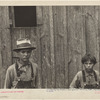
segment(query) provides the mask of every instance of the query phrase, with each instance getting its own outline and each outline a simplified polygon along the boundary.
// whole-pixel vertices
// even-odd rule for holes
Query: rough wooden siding
[[[65,62],[68,62],[64,59],[68,59],[67,58],[65,54],[67,53],[67,46],[65,46],[67,42],[67,32],[66,28],[67,24],[66,19],[67,14],[66,13],[66,7],[41,7],[43,8],[38,7],[37,10],[38,12],[42,11],[42,14],[40,13],[39,12],[40,16],[38,17],[40,22],[38,22],[38,25],[40,25],[42,31],[38,34],[40,34],[39,39],[40,37],[40,45],[39,45],[41,52],[39,53],[41,53],[40,57],[41,61],[41,65],[39,69],[41,69],[41,77],[39,72],[39,76],[42,78],[38,78],[42,80],[41,86],[42,84],[42,88],[60,88],[68,87],[68,67],[68,63]],[[40,20],[41,18],[42,20],[42,21]],[[66,76],[65,74],[66,72]],[[66,77],[66,81],[65,79]],[[63,13],[60,13],[61,12]],[[64,17],[61,17],[62,16]]]
[[[96,57],[98,62],[95,67],[96,70],[99,70],[99,45],[98,36],[99,38],[98,33],[98,9],[97,8],[99,7],[85,7],[84,6],[83,11],[85,15],[85,27],[84,25],[85,29],[86,41],[86,51],[87,53],[91,53],[92,54],[96,56],[94,57]]]
[[[65,69],[69,66],[65,63],[68,62],[64,60],[66,59],[67,61],[66,57],[67,41],[67,32],[66,25],[67,27],[66,17],[67,19],[66,15],[67,17],[66,11],[66,7],[53,7],[53,13],[54,17],[53,15],[54,21],[54,26],[53,24],[54,28],[54,47],[55,53],[54,51],[55,59],[55,78],[56,78],[55,80],[56,88],[64,88],[66,79],[64,78],[68,78],[64,76],[66,75],[65,74],[67,70]],[[66,76],[69,74],[67,72],[67,75]]]
[[[82,70],[83,66],[82,68],[81,60],[82,56],[86,53],[91,53],[96,56],[98,62],[95,67],[96,70],[99,70],[99,40],[98,21],[98,17],[100,11],[97,7],[91,6],[93,7],[75,6],[67,6],[69,7],[61,6],[54,6],[52,7],[43,7],[41,16],[43,23],[42,21],[43,27],[41,28],[42,30],[42,35],[43,37],[41,42],[42,46],[41,48],[44,49],[43,44],[45,44],[46,46],[44,50],[45,50],[45,56],[49,51],[54,57],[54,68],[52,69],[54,73],[53,75],[55,80],[53,80],[54,86],[55,88],[59,88],[68,87],[75,75],[79,70]],[[51,75],[48,77],[47,71],[49,74],[49,67],[45,64],[41,65],[43,66],[45,66],[41,69],[44,74],[42,82],[43,87],[47,87],[50,86],[48,82],[48,80],[51,80]],[[53,48],[51,52],[50,52],[48,48],[49,43],[51,43],[48,39],[52,40],[53,45],[50,45],[50,48],[54,47]],[[40,55],[44,56],[44,52],[40,52],[43,53]],[[50,22],[47,21],[50,20]],[[49,35],[50,33],[50,37]],[[43,39],[44,37],[44,41]],[[46,75],[46,79],[45,77]]]
[[[11,51],[16,47],[16,40],[19,38],[25,37],[29,38],[32,42],[32,45],[34,45],[38,48],[32,52],[31,60],[37,63],[39,68],[38,79],[39,77],[38,86],[42,88],[68,88],[69,85],[77,72],[82,69],[81,59],[84,54],[87,53],[91,53],[96,56],[98,62],[94,68],[100,72],[100,52],[100,21],[100,6],[38,6],[36,10],[37,10],[37,27],[21,28],[13,28],[15,27],[9,28],[9,12],[12,17],[11,13],[14,11],[8,12],[8,7],[1,6],[0,8],[0,38],[0,88],[2,88],[4,84],[5,75],[6,69],[7,69],[9,65],[16,61],[17,53]],[[14,22],[14,19],[12,19],[12,22]],[[10,23],[11,21],[11,17],[10,18]]]
[[[42,10],[43,12],[43,7],[39,6],[36,8],[37,20],[37,25],[39,29],[38,28],[37,35],[37,52],[38,56],[37,54],[38,62],[38,87],[42,87],[42,67],[41,64],[42,66],[42,62],[41,49],[41,42],[40,41],[42,32],[43,32],[42,28],[43,24],[43,15]]]
[[[70,76],[68,80],[69,80],[69,85],[70,83],[77,72],[78,71],[82,69],[81,60],[81,56],[82,52],[81,49],[82,43],[81,45],[82,37],[83,29],[82,16],[83,18],[82,13],[82,7],[77,7],[78,6],[74,7],[68,7],[68,51],[69,49],[68,55],[68,59],[69,59],[68,63],[69,71],[68,69],[69,76]]]
[[[4,82],[5,78],[6,70],[7,69],[10,64],[11,66],[12,61],[11,50],[11,35],[9,29],[9,16],[8,7],[0,7],[0,88],[3,88],[4,86]]]
[[[99,56],[98,54],[99,60],[98,59],[99,64],[98,66],[99,68],[99,73],[100,71],[100,7],[98,7],[98,21],[97,19],[98,23],[98,38],[99,50]]]

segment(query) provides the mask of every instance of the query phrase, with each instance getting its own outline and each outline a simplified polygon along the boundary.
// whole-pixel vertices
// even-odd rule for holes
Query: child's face
[[[89,60],[85,62],[84,61],[84,65],[86,72],[91,72],[93,69],[94,64]]]
[[[20,60],[24,62],[27,62],[29,59],[31,55],[32,50],[28,49],[23,49],[18,52]]]

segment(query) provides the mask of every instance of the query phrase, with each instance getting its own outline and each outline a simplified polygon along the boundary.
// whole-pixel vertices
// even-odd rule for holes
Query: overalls
[[[33,83],[34,77],[33,68],[31,63],[31,80],[27,81],[24,81],[19,78],[20,76],[21,73],[22,75],[22,70],[21,72],[18,68],[18,64],[16,63],[15,65],[17,77],[17,83],[15,87],[13,88],[35,88],[32,83]]]
[[[86,79],[84,70],[82,70],[82,73],[84,85],[84,89],[99,89],[99,82],[97,82],[97,76],[94,70],[93,71],[94,76],[95,80],[95,83],[86,83]]]

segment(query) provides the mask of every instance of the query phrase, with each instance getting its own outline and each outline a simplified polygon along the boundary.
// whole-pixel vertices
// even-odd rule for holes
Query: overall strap
[[[16,73],[17,73],[17,77],[21,76],[20,75],[20,71],[18,69],[18,65],[16,61],[15,65]]]
[[[82,70],[83,80],[83,82],[86,82],[86,79],[84,70]],[[93,72],[94,76],[96,82],[97,80],[97,76],[95,71],[93,69]]]
[[[84,70],[82,70],[83,82],[86,82],[86,79]]]
[[[15,65],[16,73],[17,73],[17,77],[20,77],[21,72],[18,68],[18,65],[16,61]],[[31,75],[32,79],[34,76],[32,64],[31,62]]]
[[[33,67],[31,62],[31,75],[32,79],[34,76]]]
[[[97,76],[95,71],[93,69],[94,78],[95,76],[95,81],[97,81]]]

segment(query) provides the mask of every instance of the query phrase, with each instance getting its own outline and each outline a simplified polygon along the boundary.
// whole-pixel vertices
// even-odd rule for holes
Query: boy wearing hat
[[[83,70],[78,72],[74,78],[72,82],[69,87],[72,88],[77,88],[92,89],[99,89],[100,87],[100,79],[99,72],[93,69],[95,64],[96,64],[96,58],[90,54],[86,54],[82,59],[81,61],[83,65],[84,69]]]
[[[36,49],[34,46],[33,48],[29,39],[20,39],[18,40],[17,41],[17,48],[12,51],[14,51],[18,54],[19,60],[15,61],[17,62],[12,65],[8,67],[5,80],[4,88],[35,88],[37,87],[37,83],[38,73],[37,64],[32,62],[30,62],[29,58],[30,58],[32,50]]]

